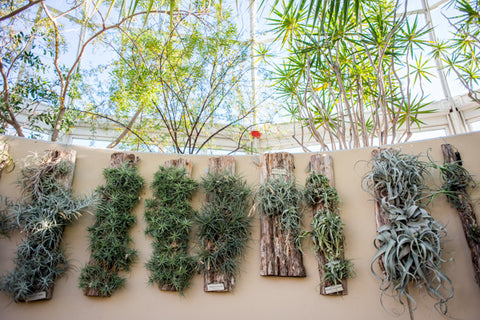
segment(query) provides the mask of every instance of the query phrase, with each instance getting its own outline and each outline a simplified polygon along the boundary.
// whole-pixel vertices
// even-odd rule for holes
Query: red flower
[[[251,136],[254,138],[260,138],[261,136],[261,135],[260,131],[254,130],[251,131]]]

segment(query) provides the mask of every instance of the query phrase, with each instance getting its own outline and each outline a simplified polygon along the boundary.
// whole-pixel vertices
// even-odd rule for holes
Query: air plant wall
[[[428,173],[428,163],[419,160],[419,156],[403,154],[396,150],[389,149],[385,150],[375,150],[371,171],[364,177],[364,183],[375,198],[377,227],[377,236],[374,243],[377,251],[372,260],[372,271],[377,278],[381,280],[382,299],[390,290],[402,306],[407,304],[411,319],[416,303],[409,290],[411,284],[426,290],[428,294],[437,300],[435,307],[442,313],[447,313],[447,302],[453,295],[453,289],[451,281],[441,270],[443,260],[442,255],[442,239],[446,234],[446,229],[428,213],[425,201],[428,190],[426,180]],[[375,271],[374,264],[378,262],[381,272]]]
[[[170,167],[162,167],[155,173],[152,185],[153,193],[153,198],[146,200],[145,219],[147,223],[146,233],[154,239],[152,258],[145,264],[150,273],[149,282],[158,284],[162,291],[178,291],[181,295],[189,285],[195,271],[197,263],[196,257],[189,255],[188,248],[193,219],[196,213],[192,208],[190,202],[192,196],[199,184],[189,177],[186,168]]]
[[[116,167],[106,168],[103,172],[106,182],[103,186],[96,188],[99,200],[95,214],[95,224],[88,228],[90,240],[91,258],[88,264],[82,269],[78,286],[84,290],[85,295],[107,297],[111,296],[115,291],[124,286],[126,280],[119,273],[127,271],[136,259],[136,250],[130,247],[132,240],[129,234],[130,229],[137,221],[131,213],[139,201],[139,195],[144,184],[143,178],[139,175],[136,163],[127,161]]]
[[[202,180],[202,185],[207,195],[207,202],[203,205],[197,220],[201,250],[200,255],[200,267],[204,272],[204,291],[229,291],[233,288],[239,269],[239,259],[243,256],[250,234],[251,218],[248,214],[250,210],[250,199],[251,191],[242,178],[230,172],[224,171],[210,171]]]
[[[304,193],[308,205],[312,207],[314,211],[313,218],[311,222],[311,235],[314,245],[314,251],[318,262],[321,279],[321,293],[326,295],[333,294],[338,295],[346,293],[346,279],[350,278],[353,274],[353,267],[351,262],[344,257],[344,225],[339,213],[340,199],[336,189],[330,185],[329,179],[324,175],[311,172],[306,182]]]
[[[81,211],[91,204],[92,198],[77,199],[70,190],[74,167],[75,152],[55,151],[48,151],[45,156],[33,158],[31,162],[22,169],[19,181],[23,196],[22,202],[12,205],[10,209],[16,217],[21,230],[25,235],[24,242],[17,247],[14,270],[1,278],[1,290],[11,296],[15,302],[23,302],[51,299],[55,281],[64,274],[67,269],[67,260],[61,245],[65,226],[81,215]]]

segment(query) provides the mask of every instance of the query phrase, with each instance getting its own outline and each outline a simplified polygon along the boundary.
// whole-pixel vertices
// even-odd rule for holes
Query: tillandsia
[[[199,255],[201,269],[211,272],[217,272],[223,274],[227,279],[236,277],[239,269],[239,260],[243,255],[249,238],[252,218],[248,215],[250,208],[250,201],[251,191],[244,180],[240,176],[224,172],[219,173],[208,173],[202,180],[202,185],[207,195],[207,201],[203,206],[197,218],[198,230],[198,235],[202,249]]]
[[[311,224],[312,232],[308,232],[312,237],[316,256],[323,269],[322,283],[329,285],[334,285],[341,284],[344,279],[350,278],[353,274],[353,267],[352,263],[344,258],[344,225],[339,214],[340,199],[335,188],[330,186],[328,178],[324,175],[313,172],[308,176],[305,187],[304,194],[308,204],[314,208],[315,212]]]
[[[445,194],[447,197],[447,199],[455,209],[459,209],[465,204],[462,198],[468,201],[469,197],[467,191],[468,188],[474,188],[476,185],[471,174],[468,171],[468,170],[455,161],[450,163],[445,163],[442,165],[435,165],[439,171],[441,183],[442,183],[440,192]]]
[[[64,227],[81,215],[81,210],[86,209],[92,202],[92,197],[80,199],[73,196],[72,191],[59,181],[72,174],[74,168],[72,163],[60,157],[55,158],[53,150],[41,159],[37,157],[21,171],[19,182],[24,196],[23,202],[9,205],[9,209],[15,216],[20,229],[26,236],[23,243],[19,245],[16,252],[15,267],[12,272],[2,277],[0,289],[13,297],[14,301],[28,301],[30,296],[35,293],[46,292],[52,289],[55,281],[64,274],[67,268],[67,260],[63,250],[60,245],[63,235]]]
[[[103,171],[106,182],[103,186],[97,187],[98,202],[95,214],[95,224],[88,228],[90,241],[91,257],[90,262],[82,269],[79,281],[79,287],[83,289],[86,295],[107,297],[112,295],[115,291],[124,286],[126,280],[119,273],[128,270],[135,260],[137,251],[130,247],[132,240],[129,234],[130,228],[134,225],[136,220],[132,213],[132,211],[139,201],[139,196],[144,184],[143,178],[139,175],[137,166],[128,161],[118,167],[108,168]]]
[[[301,221],[303,213],[300,207],[302,204],[303,197],[302,193],[294,180],[288,180],[282,177],[278,177],[270,179],[259,187],[257,195],[259,210],[262,215],[269,216],[278,216],[279,218],[280,228],[287,231],[293,238],[298,247],[299,245],[299,238],[301,234]]]
[[[411,315],[417,304],[413,297],[409,294],[408,287],[410,283],[414,283],[420,288],[425,288],[430,296],[438,300],[435,306],[437,310],[445,314],[447,310],[447,301],[453,297],[453,287],[451,281],[441,270],[442,264],[445,260],[442,257],[442,239],[446,234],[446,229],[428,213],[425,201],[428,189],[426,180],[429,164],[420,160],[418,156],[403,154],[398,150],[386,149],[377,152],[371,164],[372,169],[364,178],[364,183],[373,195],[385,223],[378,225],[377,234],[374,243],[377,252],[371,261],[371,269],[375,276],[381,280],[382,298],[390,289],[403,306],[406,301]],[[378,261],[382,270],[381,274],[374,270],[374,263]]]
[[[190,200],[193,194],[198,187],[198,183],[188,176],[185,168],[162,167],[155,173],[152,185],[153,193],[153,198],[147,199],[146,204],[145,219],[147,223],[146,233],[154,238],[153,249],[153,255],[146,265],[150,273],[149,282],[158,283],[161,289],[178,291],[181,295],[189,285],[197,265],[197,259],[188,253],[188,247],[192,225],[192,221],[196,213],[191,207]]]

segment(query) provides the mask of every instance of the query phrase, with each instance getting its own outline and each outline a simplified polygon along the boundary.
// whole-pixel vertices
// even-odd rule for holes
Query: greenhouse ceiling
[[[127,1],[12,1],[0,3],[1,109],[2,133],[61,142],[131,150],[173,153],[252,153],[272,150],[305,151],[323,151],[375,146],[480,130],[478,83],[480,72],[478,64],[480,9],[476,1],[461,0],[373,1],[348,0],[337,6],[335,1],[252,0],[196,1],[165,0]]]

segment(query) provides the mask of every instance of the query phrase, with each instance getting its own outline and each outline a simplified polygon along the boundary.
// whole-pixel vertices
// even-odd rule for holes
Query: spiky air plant
[[[146,200],[145,219],[148,225],[145,232],[154,239],[153,248],[153,255],[146,265],[150,273],[149,282],[158,284],[162,290],[171,291],[178,291],[181,295],[189,285],[195,271],[197,263],[196,258],[188,254],[188,247],[192,223],[195,213],[191,206],[190,201],[192,195],[198,187],[198,183],[188,177],[185,168],[177,168],[172,166],[168,168],[162,167],[155,173],[152,185],[153,193],[153,198]]]
[[[112,295],[115,291],[124,286],[126,280],[118,273],[128,271],[136,259],[136,251],[131,246],[132,239],[129,234],[130,229],[137,221],[131,213],[139,201],[139,196],[144,184],[143,178],[139,175],[137,166],[125,161],[120,167],[106,168],[103,172],[106,184],[97,188],[97,194],[99,199],[95,215],[96,220],[93,226],[88,228],[90,240],[91,258],[88,264],[82,269],[79,281],[79,287],[83,289],[86,295],[107,297]]]
[[[290,181],[280,177],[278,178],[270,179],[259,187],[257,195],[257,200],[259,212],[266,216],[279,216],[280,227],[288,232],[290,236],[292,236],[295,243],[300,247],[299,238],[301,234],[301,222],[303,213],[300,207],[302,204],[303,196],[301,191],[293,180]]]
[[[53,151],[42,158],[35,158],[33,162],[25,167],[21,172],[19,183],[24,196],[23,202],[11,205],[10,209],[15,216],[21,231],[26,236],[23,242],[17,247],[15,262],[15,269],[10,273],[2,277],[1,284],[1,290],[10,295],[15,302],[28,301],[37,293],[43,298],[48,298],[52,291],[55,281],[64,274],[67,268],[67,260],[63,250],[60,246],[65,226],[80,215],[82,210],[88,207],[92,203],[92,198],[79,199],[74,197],[69,188],[59,181],[72,174],[74,168],[72,163],[60,157],[56,158]]]
[[[314,251],[318,261],[322,266],[323,275],[321,281],[328,286],[340,285],[344,279],[350,278],[353,274],[353,266],[350,261],[344,258],[344,225],[339,214],[340,199],[335,188],[330,186],[328,178],[324,175],[319,174],[312,172],[307,179],[304,192],[305,199],[309,205],[316,209],[311,224],[312,231],[308,232],[312,237],[314,245]]]
[[[377,204],[378,212],[382,217],[378,219],[377,234],[374,243],[377,252],[372,260],[371,266],[373,274],[382,281],[381,287],[382,297],[389,291],[393,293],[403,306],[406,301],[411,315],[417,304],[408,291],[408,284],[415,283],[417,287],[426,289],[429,295],[438,300],[435,306],[442,313],[447,313],[447,302],[453,295],[453,287],[451,281],[442,271],[442,239],[446,234],[446,229],[428,213],[425,201],[428,189],[426,181],[428,164],[419,160],[419,156],[406,155],[392,149],[378,151],[371,163],[372,169],[364,178],[364,183],[373,196]],[[374,265],[377,261],[382,270],[380,274],[374,270]]]
[[[225,279],[235,279],[238,275],[240,260],[243,256],[250,236],[250,231],[252,218],[249,216],[251,191],[244,180],[239,176],[226,172],[208,173],[202,180],[202,185],[207,195],[207,201],[202,207],[201,211],[196,220],[198,227],[198,236],[200,241],[201,251],[199,256],[200,268],[207,272],[218,273],[223,275]]]

